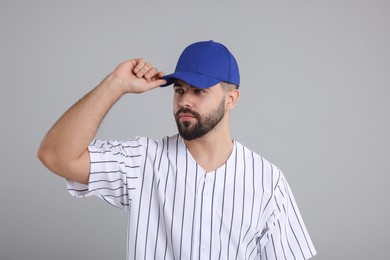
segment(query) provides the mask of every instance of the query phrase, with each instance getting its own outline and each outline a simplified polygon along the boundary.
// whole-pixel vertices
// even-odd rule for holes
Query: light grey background
[[[144,57],[166,73],[171,72],[182,49],[191,42],[212,39],[222,42],[230,48],[238,60],[242,78],[240,102],[233,114],[232,129],[234,138],[278,165],[287,176],[318,253],[315,260],[336,259],[388,260],[390,205],[389,201],[390,109],[390,1],[257,1],[234,3],[226,1],[123,1],[5,1],[0,2],[1,141],[0,222],[0,260],[104,259],[124,259],[126,250],[126,214],[97,199],[75,199],[68,195],[64,181],[44,168],[36,158],[36,151],[44,134],[65,110],[96,85],[121,61],[134,57]],[[139,135],[158,137],[174,134],[176,129],[172,116],[172,90],[159,89],[152,92],[122,98],[109,113],[98,132],[98,137],[123,139]]]

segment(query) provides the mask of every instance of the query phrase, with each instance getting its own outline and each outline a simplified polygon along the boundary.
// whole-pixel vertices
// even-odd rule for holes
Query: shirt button
[[[207,252],[207,248],[205,246],[201,246],[201,251],[202,253],[206,253]]]

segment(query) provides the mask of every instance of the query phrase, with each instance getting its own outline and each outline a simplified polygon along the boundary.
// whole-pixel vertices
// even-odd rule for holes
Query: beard
[[[198,113],[188,108],[182,108],[178,110],[175,114],[175,119],[178,129],[180,136],[184,139],[188,141],[196,139],[201,137],[208,133],[221,121],[225,114],[225,99],[223,99],[217,107],[204,116],[202,116]],[[182,113],[188,113],[192,115],[197,121],[194,123],[187,121],[181,122],[178,116]]]

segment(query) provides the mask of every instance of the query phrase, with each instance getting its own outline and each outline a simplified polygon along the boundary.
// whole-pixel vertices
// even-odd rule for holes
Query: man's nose
[[[193,97],[187,90],[181,97],[179,102],[179,106],[182,107],[192,107],[193,103]]]

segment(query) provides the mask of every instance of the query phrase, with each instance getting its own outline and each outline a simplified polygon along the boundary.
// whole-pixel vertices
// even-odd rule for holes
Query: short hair
[[[220,82],[222,89],[226,92],[228,92],[235,89],[238,89],[238,86],[234,84],[227,82],[222,81]]]

